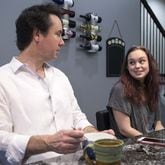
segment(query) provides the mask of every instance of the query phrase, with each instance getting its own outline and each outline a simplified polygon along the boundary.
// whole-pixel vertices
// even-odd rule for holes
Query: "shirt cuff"
[[[24,157],[24,156],[26,149],[27,144],[31,136],[24,135],[20,135],[16,134],[12,137],[12,139],[8,146],[6,153],[7,161],[12,164],[17,163],[21,163]]]
[[[76,126],[77,130],[79,128],[85,129],[83,128],[90,126],[94,127],[91,123],[86,120],[83,120],[79,121],[78,125]]]

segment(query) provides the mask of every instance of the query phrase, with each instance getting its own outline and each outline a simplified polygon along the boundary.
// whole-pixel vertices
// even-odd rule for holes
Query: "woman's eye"
[[[146,60],[141,60],[140,62],[142,65],[145,61]]]
[[[130,65],[134,65],[135,62],[131,61],[129,63]]]

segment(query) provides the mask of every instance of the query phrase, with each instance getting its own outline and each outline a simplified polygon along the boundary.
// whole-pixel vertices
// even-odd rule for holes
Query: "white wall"
[[[164,20],[165,14],[165,0],[147,0],[148,3],[151,8],[156,16],[160,22],[160,23],[165,30],[165,18]]]

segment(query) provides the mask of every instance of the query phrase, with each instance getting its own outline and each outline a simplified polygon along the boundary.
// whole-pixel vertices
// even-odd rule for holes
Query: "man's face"
[[[64,42],[62,38],[62,24],[60,20],[57,16],[53,15],[50,15],[50,19],[52,23],[52,24],[49,29],[47,35],[40,34],[40,38],[38,46],[40,57],[42,56],[42,57],[44,61],[48,61],[54,59],[56,59],[61,48],[64,44]]]

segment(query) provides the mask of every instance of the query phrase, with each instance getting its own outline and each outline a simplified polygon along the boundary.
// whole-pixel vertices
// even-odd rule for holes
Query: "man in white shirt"
[[[36,5],[28,8],[23,11],[16,21],[17,46],[20,51],[20,54],[12,59],[11,62],[5,65],[0,68],[0,147],[1,157],[6,158],[6,164],[21,164],[30,157],[33,156],[38,160],[40,159],[52,157],[58,154],[74,153],[79,147],[80,143],[83,139],[84,133],[97,131],[87,119],[85,114],[81,112],[70,83],[68,79],[63,72],[47,63],[49,61],[57,58],[59,52],[64,43],[62,36],[63,29],[59,11],[54,4],[46,4],[42,5]],[[114,134],[113,130],[107,130],[106,132]]]

